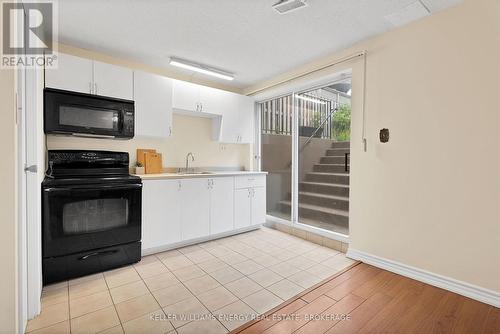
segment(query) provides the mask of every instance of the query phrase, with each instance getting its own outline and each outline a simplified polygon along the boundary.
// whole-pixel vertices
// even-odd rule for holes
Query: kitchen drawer
[[[64,256],[43,258],[43,285],[51,283],[101,272],[137,262],[141,260],[141,241],[95,250],[72,254]]]
[[[265,187],[266,185],[266,176],[264,175],[249,175],[245,176],[239,176],[235,177],[235,189],[249,188],[256,187]]]

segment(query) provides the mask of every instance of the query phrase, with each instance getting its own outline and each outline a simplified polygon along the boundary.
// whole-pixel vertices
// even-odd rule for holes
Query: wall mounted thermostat
[[[389,140],[389,129],[385,128],[381,129],[379,134],[380,140],[380,142],[385,143],[387,143]]]

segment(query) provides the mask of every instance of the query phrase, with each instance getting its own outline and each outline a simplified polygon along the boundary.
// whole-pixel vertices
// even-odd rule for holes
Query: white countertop
[[[193,174],[185,173],[187,174],[175,173],[168,173],[148,174],[144,174],[142,175],[132,174],[140,177],[143,180],[168,179],[174,179],[197,178],[205,178],[220,177],[235,176],[258,175],[266,175],[268,172],[250,171],[213,171],[215,172],[210,172],[202,174]]]

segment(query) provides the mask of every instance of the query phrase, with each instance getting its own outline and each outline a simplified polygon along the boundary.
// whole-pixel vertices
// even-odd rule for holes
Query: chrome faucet
[[[191,155],[191,161],[194,161],[195,159],[194,154],[191,152],[189,152],[186,156],[186,165],[185,167],[186,173],[189,172],[189,158]]]

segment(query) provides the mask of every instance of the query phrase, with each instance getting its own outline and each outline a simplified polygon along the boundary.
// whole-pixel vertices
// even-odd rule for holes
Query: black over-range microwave
[[[67,134],[79,136],[98,137],[105,137],[126,139],[134,137],[134,101],[106,97],[49,88],[44,89],[44,132],[47,134]]]

